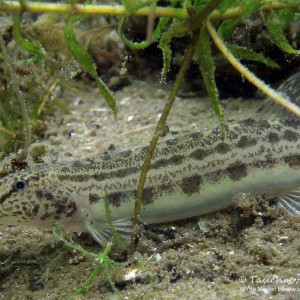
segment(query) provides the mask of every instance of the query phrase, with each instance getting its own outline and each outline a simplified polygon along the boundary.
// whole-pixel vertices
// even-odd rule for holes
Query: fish
[[[232,121],[227,123],[226,140],[222,139],[222,131],[220,125],[214,127],[162,142],[158,144],[153,156],[142,196],[142,203],[140,215],[141,221],[148,224],[156,224],[185,219],[221,210],[233,206],[236,195],[247,193],[255,195],[263,195],[267,198],[278,198],[278,203],[292,215],[300,216],[300,118],[285,112],[268,99],[253,117],[238,121]],[[89,232],[98,243],[103,244],[111,239],[112,232],[110,224],[123,236],[131,232],[134,207],[141,168],[149,147],[143,147],[116,153],[88,158],[25,169],[8,175],[0,180],[0,224],[31,226],[48,230],[60,222],[67,231],[78,232]],[[296,73],[277,90],[297,103],[300,97],[300,73]],[[107,220],[106,202],[110,210],[111,220]]]

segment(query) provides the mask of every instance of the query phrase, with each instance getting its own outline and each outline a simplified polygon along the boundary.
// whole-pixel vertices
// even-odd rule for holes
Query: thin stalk
[[[81,287],[76,291],[74,296],[78,296],[83,293],[86,289],[91,283],[98,274],[100,273],[103,266],[102,264],[98,263],[95,270],[92,273],[87,279]]]
[[[38,109],[37,114],[39,116],[40,116],[43,110],[45,105],[46,105],[46,103],[49,99],[51,95],[51,94],[57,86],[57,85],[59,81],[59,79],[56,79],[55,81],[50,87],[43,98],[41,103]]]
[[[78,14],[87,15],[101,15],[122,16],[126,16],[126,11],[124,6],[116,5],[91,5],[75,4],[77,5],[69,4],[53,3],[31,2],[26,2],[26,6],[22,7],[18,1],[0,1],[0,11],[28,11],[34,13],[43,13],[41,12],[50,13],[65,14],[75,12]],[[160,17],[165,17],[186,18],[188,17],[186,9],[179,9],[168,7],[157,7],[155,14]],[[145,7],[140,9],[133,13],[133,15],[138,16],[147,16],[151,13],[152,9],[151,7]]]
[[[31,141],[31,134],[30,121],[25,101],[19,87],[18,83],[17,76],[13,69],[11,60],[6,48],[3,38],[2,34],[0,32],[0,48],[2,52],[3,59],[7,67],[8,71],[16,98],[19,103],[21,110],[23,121],[24,126],[23,126],[25,138],[24,141],[24,145],[23,149],[21,153],[21,159],[26,159]]]
[[[193,35],[186,51],[183,61],[172,90],[169,96],[160,118],[156,127],[151,141],[149,146],[147,155],[143,164],[139,181],[138,185],[137,198],[135,202],[134,214],[133,227],[129,249],[129,255],[133,254],[135,247],[135,243],[136,237],[138,230],[138,226],[140,222],[140,212],[142,200],[143,191],[148,171],[150,166],[151,160],[155,150],[158,141],[162,131],[165,127],[165,123],[175,100],[177,94],[185,75],[188,65],[192,58],[197,41],[199,37],[200,32],[198,29]]]
[[[156,1],[152,1],[150,4],[150,14],[148,16],[147,28],[147,32],[146,39],[148,43],[151,43],[152,39],[152,36],[154,28],[156,16],[155,11],[157,6],[157,2]]]
[[[58,241],[62,241],[66,247],[68,247],[76,251],[78,251],[84,255],[90,258],[95,260],[98,263],[96,268],[79,289],[75,292],[75,296],[77,296],[84,292],[86,288],[90,285],[94,278],[100,273],[102,268],[104,269],[105,275],[111,287],[114,292],[118,292],[113,281],[112,280],[110,275],[108,271],[108,265],[109,265],[113,262],[108,256],[111,250],[112,244],[111,242],[108,243],[105,248],[103,252],[99,254],[96,254],[92,252],[90,252],[84,249],[79,245],[72,241],[68,241],[56,232],[55,227],[52,231],[53,235]],[[74,297],[69,298],[73,300]]]
[[[240,74],[246,78],[261,91],[265,94],[271,98],[277,103],[281,105],[294,114],[300,117],[300,108],[289,100],[281,95],[271,88],[261,80],[255,76],[252,72],[240,63],[238,59],[234,57],[230,50],[229,50],[212,25],[211,21],[208,19],[206,23],[206,26],[209,33],[217,47],[220,51],[225,57]]]
[[[59,3],[27,2],[12,1],[0,1],[0,11],[16,11],[20,12],[24,11],[28,11],[32,13],[49,13],[66,14],[74,12],[84,15],[100,15],[123,16],[127,15],[124,6],[118,5],[110,6],[112,5],[103,5],[65,4]],[[154,14],[158,17],[189,18],[189,15],[186,9],[182,8],[161,7],[157,6]],[[237,16],[242,13],[243,9],[242,7],[237,7],[230,9],[221,15],[217,9],[212,15],[212,19],[224,19]],[[272,2],[263,6],[261,10],[281,9],[288,8],[300,8],[300,3],[272,3]],[[147,16],[151,15],[152,7],[146,6],[132,13],[137,16]]]

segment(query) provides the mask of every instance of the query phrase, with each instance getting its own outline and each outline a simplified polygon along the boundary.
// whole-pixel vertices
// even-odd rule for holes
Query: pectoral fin
[[[117,235],[121,238],[125,240],[129,240],[131,234],[132,228],[132,222],[127,219],[121,219],[113,221],[109,225],[109,222],[100,222],[92,218],[92,216],[87,209],[83,209],[83,213],[86,219],[85,224],[87,231],[91,234],[95,241],[97,241],[100,245],[104,246],[110,241]]]
[[[300,187],[298,187],[288,191],[287,193],[283,194],[278,197],[279,201],[279,205],[287,210],[290,214],[300,216]]]

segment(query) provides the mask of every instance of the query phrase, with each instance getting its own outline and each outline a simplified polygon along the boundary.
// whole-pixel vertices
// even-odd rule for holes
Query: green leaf
[[[153,43],[159,40],[159,39],[166,28],[171,18],[165,17],[160,18],[158,23],[152,35],[152,39],[151,41],[133,42],[126,38],[124,34],[122,28],[126,17],[122,17],[118,25],[118,32],[122,39],[125,44],[129,47],[136,50],[144,49],[151,45]]]
[[[283,10],[279,11],[281,12],[276,12],[272,10],[267,13],[266,19],[266,23],[267,29],[271,37],[273,42],[283,51],[292,54],[300,54],[300,51],[295,49],[291,46],[284,33],[284,31],[288,24],[290,24],[293,20],[294,15],[294,11],[287,9]]]
[[[226,43],[226,45],[230,50],[234,56],[240,59],[242,59],[254,61],[262,63],[269,67],[278,68],[280,67],[275,61],[271,59],[266,57],[263,55],[243,47],[241,47],[237,45]]]
[[[184,21],[178,20],[174,20],[168,29],[168,30],[162,33],[159,43],[159,48],[162,50],[163,54],[163,66],[161,78],[161,81],[165,81],[167,73],[169,71],[172,58],[172,52],[170,46],[171,40],[175,37],[182,37],[187,35],[189,31],[188,24]]]
[[[38,61],[42,60],[45,56],[45,52],[40,43],[36,41],[33,42],[23,38],[23,37],[20,31],[21,18],[21,14],[16,12],[13,16],[14,21],[13,28],[13,34],[15,39],[17,43],[23,51],[27,52],[33,55],[33,57],[29,60],[32,61]]]
[[[118,33],[122,39],[125,44],[132,49],[139,50],[147,48],[151,44],[150,42],[145,40],[146,41],[138,42],[133,42],[130,40],[126,38],[126,37],[123,33],[123,27],[124,21],[127,19],[124,17],[122,17],[119,22],[118,27]]]
[[[218,91],[215,80],[215,64],[211,49],[211,45],[209,36],[207,31],[204,25],[201,29],[200,36],[195,49],[195,54],[198,61],[201,73],[209,96],[212,102],[212,106],[214,111],[219,118],[222,130],[223,137],[225,137],[226,125],[225,121],[222,107],[219,100],[219,96]]]
[[[221,14],[224,14],[227,10],[232,8],[238,5],[237,0],[223,0],[223,1],[219,7],[219,10]]]
[[[151,1],[152,2],[154,1],[146,0],[122,0],[122,4],[125,8],[127,16],[128,15],[130,15],[135,11],[145,6],[150,5]]]
[[[73,29],[73,22],[76,18],[76,16],[71,16],[66,19],[65,28],[64,30],[66,43],[69,50],[74,58],[87,73],[96,80],[99,90],[101,94],[115,115],[117,114],[116,100],[114,95],[108,88],[103,81],[99,78],[96,70],[96,66],[91,55],[84,49],[76,39]]]
[[[224,40],[230,37],[238,24],[248,16],[255,11],[256,11],[264,4],[264,0],[242,0],[238,2],[239,6],[243,8],[243,12],[236,18],[225,20],[222,23],[219,27],[218,32],[222,39]],[[224,10],[226,7],[222,9]]]
[[[163,68],[161,74],[161,81],[164,82],[166,81],[166,77],[168,72],[169,72],[170,67],[172,58],[172,52],[170,46],[170,44],[172,37],[168,36],[169,35],[164,35],[164,38],[161,39],[159,44],[159,48],[162,50],[163,56]]]

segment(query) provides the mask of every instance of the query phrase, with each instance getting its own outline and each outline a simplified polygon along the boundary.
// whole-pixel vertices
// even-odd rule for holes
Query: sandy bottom
[[[118,262],[109,268],[113,280],[119,292],[113,292],[104,274],[100,273],[79,299],[271,299],[300,299],[300,257],[299,218],[289,216],[264,199],[256,199],[249,195],[245,195],[241,198],[237,197],[236,206],[224,211],[185,221],[162,225],[155,227],[175,234],[175,239],[168,239],[167,235],[154,235],[146,234],[140,241],[138,250],[129,261],[112,250],[111,257]],[[119,112],[117,120],[113,117],[96,89],[86,84],[76,86],[73,90],[60,92],[59,97],[69,104],[71,113],[49,117],[45,125],[47,129],[47,140],[41,141],[49,146],[50,160],[71,160],[88,156],[97,156],[113,149],[120,151],[148,144],[171,87],[157,84],[156,79],[148,82],[135,81],[117,93]],[[81,286],[96,267],[97,263],[66,247],[49,233],[33,228],[0,226],[0,299],[68,299]],[[212,126],[218,122],[211,109],[209,99],[194,95],[180,95],[177,99],[168,122],[169,132],[166,138],[173,137]],[[222,102],[228,120],[240,119],[253,115],[258,104],[256,100],[229,99]],[[85,249],[98,253],[102,249],[87,235],[73,238]]]

